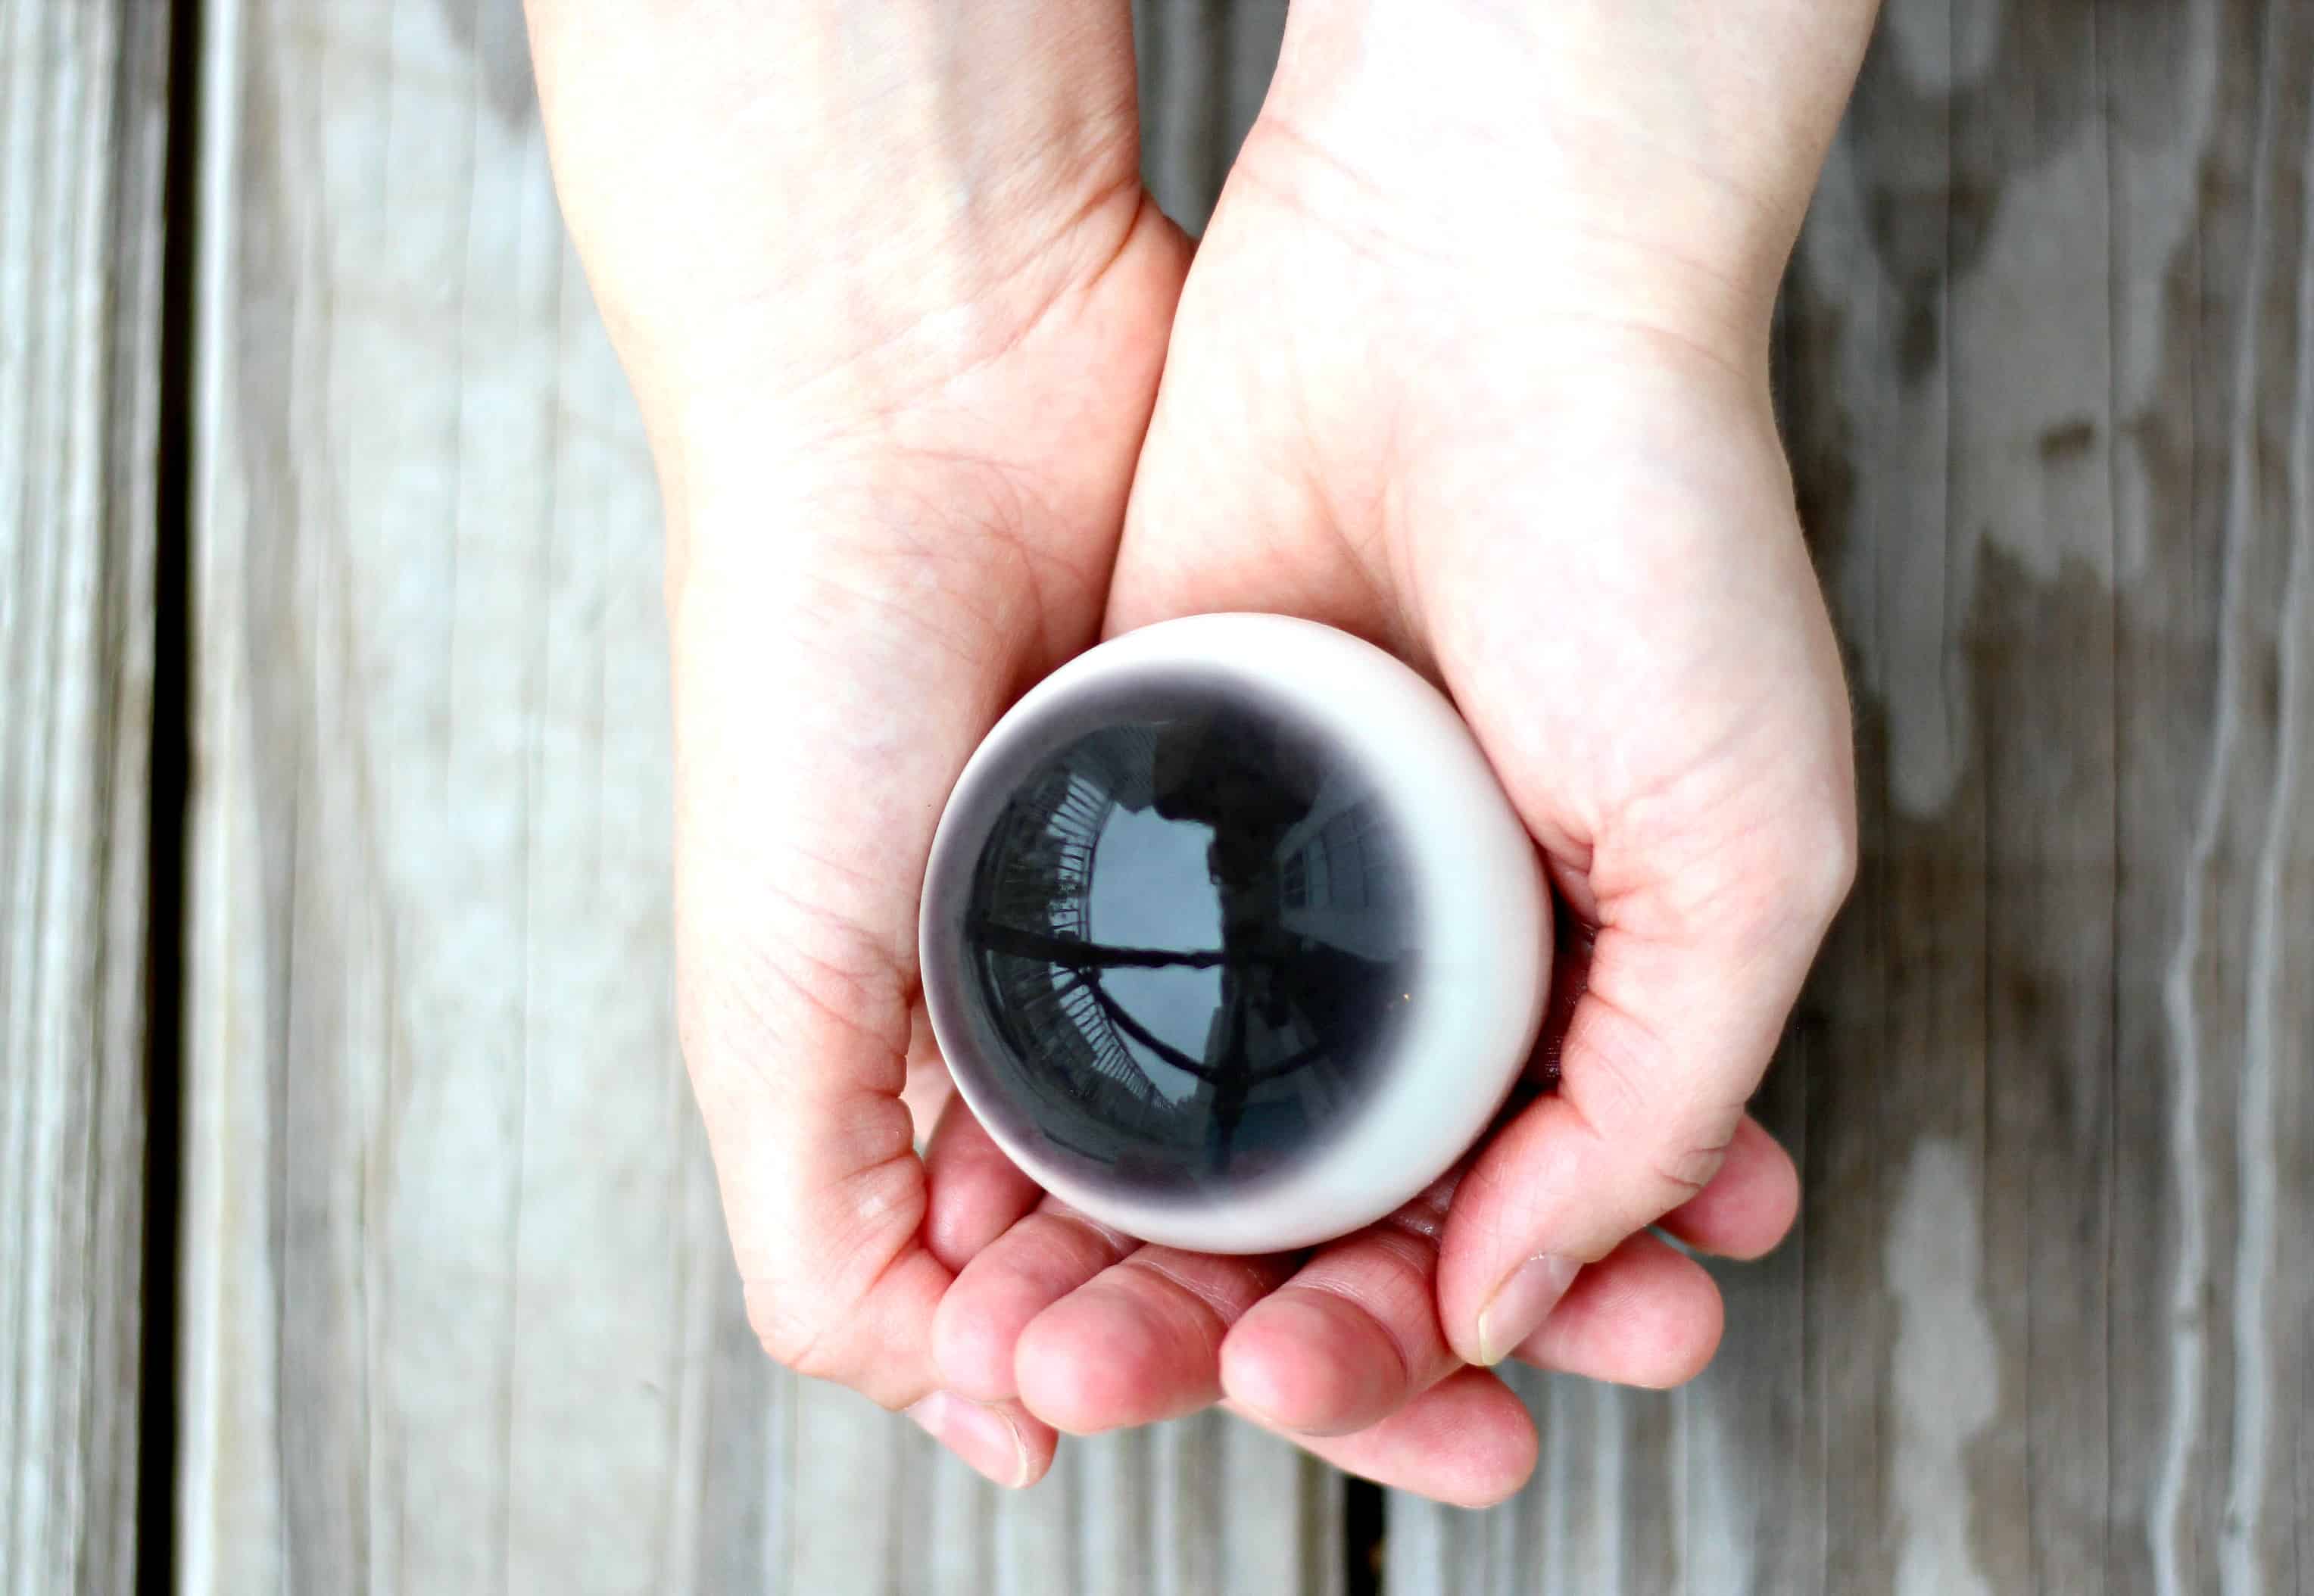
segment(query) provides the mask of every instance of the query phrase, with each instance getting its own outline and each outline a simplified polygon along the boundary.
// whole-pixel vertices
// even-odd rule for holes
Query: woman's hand
[[[983,1406],[941,1394],[929,1327],[955,1270],[1036,1200],[1035,1188],[949,1119],[921,1160],[914,1144],[944,1096],[935,1066],[903,1106],[911,1064],[931,1065],[914,967],[918,895],[932,829],[952,781],[984,731],[1022,688],[1093,640],[1188,246],[1142,196],[1128,9],[1123,0],[1007,0],[758,6],[531,0],[533,44],[561,198],[592,284],[642,407],[667,503],[676,734],[678,982],[684,1050],[707,1125],[752,1321],[774,1358],[914,1414],[985,1474],[1017,1485],[1044,1472],[1055,1433],[1010,1402]]]
[[[1650,1227],[1701,1251],[1748,1258],[1775,1245],[1796,1212],[1793,1165],[1744,1110],[1853,865],[1849,718],[1835,645],[1801,539],[1766,391],[1766,327],[1777,279],[1860,47],[1867,7],[1744,2],[1722,8],[1732,36],[1694,24],[1695,7],[1404,5],[1316,1],[1295,9],[1278,78],[1189,275],[1108,607],[1111,632],[1200,610],[1280,610],[1337,624],[1391,647],[1446,686],[1478,734],[1541,850],[1563,905],[1558,997],[1548,1045],[1560,1080],[1506,1122],[1460,1177],[1391,1221],[1302,1260],[1229,1260],[1138,1248],[1066,1217],[1029,1221],[976,1257],[942,1306],[938,1351],[950,1382],[1080,1431],[1141,1422],[1225,1398],[1349,1467],[1471,1503],[1515,1490],[1534,1456],[1528,1416],[1484,1365],[1509,1355],[1607,1380],[1662,1386],[1691,1377],[1715,1349],[1722,1309],[1710,1277]]]

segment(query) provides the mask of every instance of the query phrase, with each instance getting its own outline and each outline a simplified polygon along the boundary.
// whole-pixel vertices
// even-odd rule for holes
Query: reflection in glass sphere
[[[1239,692],[1180,683],[1118,695],[1040,729],[978,846],[961,913],[966,998],[1005,1098],[1048,1146],[1103,1184],[1153,1194],[1257,1181],[1312,1151],[1373,1087],[1418,990],[1417,913],[1391,820],[1365,774],[1324,737]]]

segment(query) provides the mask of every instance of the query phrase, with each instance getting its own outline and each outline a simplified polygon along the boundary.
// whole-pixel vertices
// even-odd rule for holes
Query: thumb
[[[1761,872],[1740,897],[1761,907],[1709,926],[1649,921],[1644,912],[1612,911],[1592,952],[1587,989],[1574,1007],[1560,1048],[1558,1091],[1534,1100],[1493,1137],[1459,1187],[1444,1231],[1438,1283],[1442,1323],[1459,1356],[1483,1365],[1498,1362],[1541,1326],[1579,1270],[1700,1193],[1717,1174],[1851,870],[1850,844],[1838,843],[1806,869]]]

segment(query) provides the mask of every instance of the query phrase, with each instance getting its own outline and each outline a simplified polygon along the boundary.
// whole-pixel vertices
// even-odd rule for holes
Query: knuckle
[[[1568,1034],[1567,1053],[1580,1061],[1581,1068],[1563,1071],[1559,1095],[1603,1142],[1612,1142],[1633,1127],[1647,1124],[1657,1116],[1656,1101],[1666,1078],[1671,1052],[1637,1013],[1595,995]]]
[[[748,1281],[742,1289],[748,1326],[770,1360],[802,1377],[852,1386],[860,1364],[839,1316],[814,1312],[800,1305],[809,1302],[810,1293],[779,1291],[762,1282]]]
[[[1651,1160],[1651,1175],[1665,1197],[1665,1209],[1675,1208],[1700,1195],[1724,1162],[1725,1147],[1673,1147],[1657,1152]]]
[[[1744,1107],[1740,1100],[1731,1107],[1705,1102],[1668,1107],[1646,1096],[1630,1078],[1604,1071],[1604,1077],[1585,1075],[1584,1087],[1561,1092],[1562,1100],[1602,1148],[1630,1151],[1616,1155],[1632,1173],[1631,1202],[1648,1212],[1635,1222],[1645,1223],[1699,1195],[1717,1175],[1741,1125]]]
[[[807,1315],[796,1310],[793,1295],[774,1289],[761,1282],[750,1280],[742,1285],[746,1320],[759,1345],[774,1362],[800,1373],[816,1372],[805,1365],[811,1363],[824,1338],[819,1327]]]
[[[1729,1107],[1715,1107],[1700,1112],[1662,1143],[1650,1160],[1651,1172],[1666,1200],[1665,1212],[1700,1195],[1724,1165],[1729,1149],[1743,1120],[1744,1107],[1740,1102]]]
[[[1735,934],[1745,940],[1788,934],[1798,925],[1819,934],[1836,913],[1853,885],[1859,859],[1854,807],[1827,800],[1795,807],[1754,834],[1727,863],[1731,874],[1720,899]]]
[[[762,1282],[749,1282],[742,1287],[746,1319],[758,1344],[773,1362],[801,1378],[842,1386],[893,1412],[905,1408],[930,1392],[923,1368],[894,1344],[889,1328],[856,1304],[804,1291],[777,1290]]]
[[[1793,877],[1801,904],[1820,920],[1829,921],[1847,897],[1855,881],[1859,865],[1858,818],[1852,804],[1826,803],[1815,812],[1799,818],[1793,850]]]

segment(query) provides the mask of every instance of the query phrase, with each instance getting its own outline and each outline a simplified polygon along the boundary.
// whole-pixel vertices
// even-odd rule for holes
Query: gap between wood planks
[[[190,728],[195,657],[190,629],[194,337],[199,154],[201,141],[200,48],[203,34],[200,0],[172,0],[168,28],[159,392],[155,462],[155,666],[150,731],[147,863],[144,1309],[139,1362],[139,1420],[137,1503],[137,1585],[141,1592],[172,1592],[176,1583],[177,1349],[182,1116],[182,984],[191,748]]]

